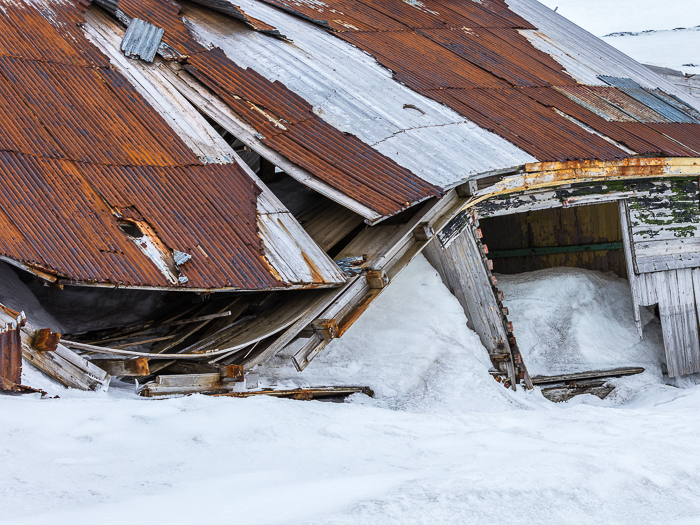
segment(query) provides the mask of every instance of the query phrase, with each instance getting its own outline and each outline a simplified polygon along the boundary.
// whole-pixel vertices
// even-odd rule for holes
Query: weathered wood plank
[[[330,339],[324,338],[314,332],[308,339],[306,343],[292,357],[292,361],[296,369],[300,372],[304,370],[313,359],[330,341]]]
[[[619,368],[603,370],[599,370],[556,375],[552,376],[534,376],[531,378],[533,385],[552,384],[562,382],[615,377],[619,377],[639,374],[644,372],[644,368],[638,367],[626,367],[624,368]]]
[[[641,339],[643,336],[643,327],[641,323],[640,308],[640,304],[645,304],[642,299],[639,280],[635,272],[633,247],[629,217],[628,204],[626,200],[619,200],[618,205],[622,238],[623,249],[625,256],[627,274],[633,301],[633,310],[636,328]]]
[[[65,386],[82,390],[104,390],[109,387],[110,375],[63,345],[59,344],[54,351],[37,351],[32,345],[35,339],[37,329],[29,320],[21,330],[22,346],[22,355],[23,359]],[[12,322],[16,319],[0,307],[0,324],[7,324]]]
[[[138,392],[140,396],[149,397],[153,397],[171,395],[181,395],[197,393],[208,394],[217,394],[234,392],[239,391],[245,391],[245,382],[237,381],[227,381],[219,371],[212,373],[168,375],[159,375],[154,382],[147,383],[140,388]]]
[[[639,273],[661,272],[662,271],[693,268],[700,267],[700,252],[693,253],[680,253],[663,255],[641,256],[636,256],[636,266]]]
[[[652,274],[655,281],[655,287],[659,302],[659,307],[669,378],[687,374],[700,372],[700,341],[698,333],[698,321],[691,270],[672,270]]]
[[[601,399],[605,399],[616,387],[608,385],[601,381],[599,382],[581,383],[576,385],[545,388],[542,391],[543,396],[553,402],[564,402],[578,395],[587,394],[595,395]]]
[[[351,386],[332,386],[330,387],[317,387],[282,390],[275,390],[269,389],[240,392],[235,392],[215,395],[215,397],[238,397],[243,398],[257,396],[264,396],[290,398],[300,400],[309,400],[317,398],[343,398],[356,393],[360,393],[373,398],[374,393],[369,387]]]
[[[144,377],[150,375],[148,363],[148,359],[144,357],[132,359],[91,359],[90,362],[115,377]]]
[[[363,223],[364,218],[351,210],[335,202],[329,200],[303,214],[298,217],[298,221],[310,236],[322,250],[327,251],[335,245]]]

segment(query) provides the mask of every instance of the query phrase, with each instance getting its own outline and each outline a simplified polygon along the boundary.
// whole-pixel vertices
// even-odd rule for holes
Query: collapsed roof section
[[[180,17],[180,6],[168,0],[152,0],[146,1],[120,0],[117,5],[117,17],[127,21],[141,19],[166,30],[162,38],[167,48],[163,55],[168,57],[171,52],[184,64],[184,69],[201,84],[220,97],[244,124],[254,129],[254,135],[268,147],[292,161],[327,186],[370,209],[370,218],[391,216],[416,203],[443,193],[440,188],[423,180],[352,135],[343,133],[323,120],[306,100],[279,82],[272,82],[249,68],[242,68],[218,48],[208,49],[196,41]]]
[[[636,156],[697,157],[700,146],[699,103],[639,64],[533,0],[458,2],[446,0],[407,1],[333,0],[316,1],[236,0],[236,5],[250,15],[269,23],[294,44],[241,29],[236,22],[193,4],[185,4],[182,14],[201,44],[219,46],[229,59],[273,82],[280,82],[305,99],[326,122],[355,136],[429,182],[447,189],[475,176],[538,161],[613,160]]]
[[[242,163],[235,162],[235,153],[220,155],[219,163],[205,164],[123,76],[110,67],[110,62],[86,37],[78,25],[84,23],[82,14],[70,2],[28,3],[5,0],[0,2],[0,158],[3,198],[0,207],[0,252],[4,260],[59,283],[194,290],[246,290],[334,286],[346,281],[338,267],[314,244],[294,219]]]

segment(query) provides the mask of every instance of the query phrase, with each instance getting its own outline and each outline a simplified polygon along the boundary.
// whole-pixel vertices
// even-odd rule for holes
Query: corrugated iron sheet
[[[636,104],[636,101],[613,88],[580,86],[567,86],[554,89],[546,88],[524,89],[527,95],[543,104],[556,108],[640,154],[652,155],[685,156],[693,155],[690,150],[660,134],[622,110],[600,95],[602,91],[611,90]]]
[[[517,145],[539,158],[552,157],[570,160],[589,158],[597,158],[603,160],[610,160],[627,157],[627,153],[594,134],[582,132],[582,128],[526,95],[521,89],[510,88],[504,89],[446,90],[434,95],[453,107],[459,105],[459,111],[481,126],[486,127],[506,136]]]
[[[164,33],[164,29],[155,26],[139,19],[133,19],[125,34],[121,44],[121,49],[127,57],[139,59],[140,58],[147,62],[152,62],[156,55],[162,37]]]
[[[198,4],[206,6],[214,10],[225,14],[241,21],[256,31],[278,37],[285,37],[276,28],[262,21],[250,16],[242,9],[238,6],[231,3],[226,0],[193,0]]]
[[[238,164],[202,164],[157,112],[153,110],[135,90],[80,33],[81,12],[70,3],[41,4],[2,0],[0,51],[0,255],[46,274],[73,282],[126,286],[171,287],[176,281],[164,274],[139,240],[120,228],[120,222],[139,226],[154,246],[163,247],[168,257],[176,250],[193,256],[181,266],[171,265],[180,277],[178,287],[193,289],[253,289],[285,287],[263,255],[263,245],[257,231],[257,197],[260,190]],[[323,285],[315,280],[309,285]]]
[[[610,85],[616,87],[624,92],[631,97],[647,107],[652,109],[657,113],[664,116],[668,122],[674,122],[697,123],[697,121],[686,113],[667,103],[655,94],[644,89],[636,82],[628,78],[622,78],[603,75],[599,75],[599,78]]]
[[[179,17],[179,6],[165,0],[136,1],[132,0],[120,0],[119,7],[128,17],[139,17],[158,12],[157,23],[168,23],[163,40],[181,54],[191,53],[184,67],[199,80],[219,95],[233,110],[250,124],[261,134],[268,145],[325,182],[383,215],[393,215],[412,204],[442,193],[441,189],[421,179],[350,134],[346,134],[329,125],[313,112],[310,104],[279,82],[271,82],[251,69],[240,68],[218,48],[208,50],[200,45],[190,36],[186,45],[181,43],[186,27]]]
[[[279,39],[263,38],[255,32],[246,30],[239,24],[205,8],[189,5],[181,11],[188,26],[198,40],[219,47],[241,67],[252,69],[272,82],[278,81],[299,96],[304,98],[325,121],[339,130],[352,134],[428,182],[443,187],[451,187],[476,174],[535,161],[534,157],[495,134],[477,126],[446,106],[422,95],[395,80],[367,54],[331,33],[288,14],[272,6],[251,0],[236,0],[247,12],[275,26],[285,35],[293,35],[293,45]]]
[[[626,157],[628,153],[589,131],[586,126],[641,154],[694,155],[692,130],[672,128],[673,136],[653,126],[636,125],[659,122],[697,124],[691,109],[680,100],[670,103],[669,96],[642,87],[634,80],[602,75],[596,76],[594,85],[603,80],[614,87],[616,93],[607,98],[584,91],[576,93],[582,86],[561,68],[562,55],[568,65],[580,56],[591,62],[599,61],[584,47],[576,53],[543,35],[528,40],[538,29],[536,22],[541,22],[551,31],[550,20],[526,0],[521,0],[518,15],[502,0],[451,2],[444,0],[407,1],[399,0],[262,0],[313,21],[372,55],[381,64],[392,71],[396,80],[433,99],[442,102],[471,120],[506,139],[541,160],[612,159]],[[567,94],[568,99],[541,92],[529,99],[525,88],[544,87],[555,86]],[[403,25],[399,28],[368,16],[380,12]],[[581,127],[556,112],[563,111],[586,125]],[[552,56],[531,44],[539,40]],[[626,122],[626,126],[618,126],[605,121]]]

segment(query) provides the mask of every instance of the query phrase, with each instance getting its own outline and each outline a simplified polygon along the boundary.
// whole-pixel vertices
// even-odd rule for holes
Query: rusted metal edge
[[[700,158],[630,158],[619,161],[592,161],[554,162],[527,164],[525,173],[505,178],[493,185],[480,191],[464,205],[461,211],[465,211],[476,204],[495,196],[536,189],[540,189],[578,183],[633,179],[687,177],[700,175]]]
[[[636,157],[613,161],[586,160],[562,162],[547,162],[529,163],[524,165],[524,170],[526,173],[550,171],[554,171],[568,169],[581,169],[604,168],[615,166],[637,167],[662,165],[669,166],[690,166],[688,165],[700,166],[700,158],[686,157]]]
[[[56,274],[49,273],[38,268],[6,256],[0,256],[0,260],[34,275],[49,284],[60,286],[78,286],[104,288],[155,291],[168,291],[201,292],[209,293],[220,292],[245,292],[268,291],[279,291],[281,287],[270,287],[250,289],[230,287],[214,288],[198,288],[179,286],[149,286],[129,285],[83,281],[77,281],[68,279]],[[315,283],[313,284],[291,284],[282,289],[287,290],[316,289],[327,288],[336,288],[342,286],[343,283]]]
[[[315,289],[336,288],[340,287],[344,283],[327,283],[301,284],[291,284],[283,288],[277,287],[266,287],[250,289],[230,287],[214,288],[200,288],[175,286],[167,287],[129,285],[125,285],[106,283],[96,283],[81,281],[74,281],[67,279],[58,279],[54,284],[66,286],[80,286],[106,288],[154,291],[174,291],[197,292],[213,293],[218,292],[250,292],[269,291],[292,290],[304,290]]]

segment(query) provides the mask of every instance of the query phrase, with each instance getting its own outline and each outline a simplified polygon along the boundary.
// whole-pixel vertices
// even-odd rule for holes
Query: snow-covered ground
[[[540,0],[546,5],[607,42],[641,63],[671,68],[689,74],[700,74],[700,3],[696,0],[676,0],[670,1],[648,0]]]
[[[554,269],[518,276],[499,276],[524,355],[533,371],[640,363],[649,370],[642,375],[616,380],[618,387],[606,400],[584,395],[562,404],[549,403],[539,392],[508,391],[488,376],[489,361],[476,335],[468,329],[462,309],[424,258],[419,257],[398,277],[342,339],[334,341],[300,376],[280,357],[267,381],[279,384],[367,384],[377,392],[374,400],[359,394],[342,403],[260,398],[236,399],[195,396],[165,400],[138,399],[127,389],[113,389],[107,394],[77,393],[53,386],[61,400],[0,397],[0,524],[218,523],[293,524],[440,524],[524,522],[546,523],[700,523],[700,389],[689,380],[677,386],[665,385],[659,366],[661,347],[658,322],[646,315],[645,342],[639,343],[632,318],[629,291],[623,279],[586,270]],[[40,382],[37,372],[28,369],[24,380],[31,385]]]
[[[499,278],[523,354],[532,374],[621,366],[644,366],[644,374],[615,380],[616,390],[605,400],[583,395],[561,404],[550,403],[538,392],[508,391],[488,376],[489,360],[476,335],[467,328],[463,311],[429,264],[420,256],[398,277],[342,339],[333,342],[301,375],[281,355],[263,380],[278,385],[368,384],[377,394],[373,399],[357,394],[344,403],[310,402],[263,398],[236,399],[195,396],[164,400],[139,399],[125,386],[102,394],[67,391],[25,365],[24,383],[61,395],[54,400],[0,396],[0,524],[222,523],[229,524],[366,524],[625,523],[700,524],[700,388],[693,377],[671,382],[662,376],[663,348],[658,320],[644,311],[644,341],[636,337],[627,282],[611,275],[575,269],[555,269]],[[700,2],[693,0],[657,1],[545,0],[546,4],[596,34],[652,32],[605,37],[607,41],[642,62],[700,74],[700,69],[682,64],[700,62]]]

